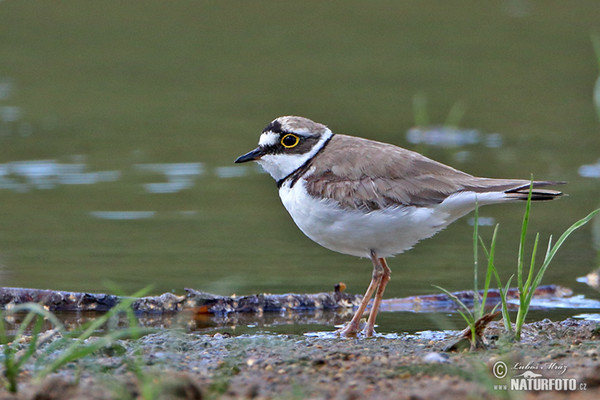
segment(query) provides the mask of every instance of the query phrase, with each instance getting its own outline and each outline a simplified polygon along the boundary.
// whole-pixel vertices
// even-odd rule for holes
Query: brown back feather
[[[335,200],[344,208],[372,210],[401,205],[424,206],[438,204],[452,194],[463,191],[472,191],[479,193],[494,191],[507,192],[507,196],[517,199],[526,199],[530,182],[526,180],[479,178],[427,158],[417,153],[389,144],[338,134],[332,138],[326,151],[319,154],[312,162],[311,174],[305,177],[308,191],[313,196]],[[559,191],[539,190],[539,200],[553,198],[560,195]],[[535,181],[534,187],[549,185],[555,182]],[[534,194],[533,199],[538,200]]]

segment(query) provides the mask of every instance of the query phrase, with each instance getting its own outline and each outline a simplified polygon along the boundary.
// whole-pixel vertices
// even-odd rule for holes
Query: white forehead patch
[[[270,131],[269,131],[262,133],[259,139],[259,146],[269,146],[274,145],[278,143],[279,135]]]

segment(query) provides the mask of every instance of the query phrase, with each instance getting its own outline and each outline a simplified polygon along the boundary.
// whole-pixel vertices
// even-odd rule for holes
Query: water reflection
[[[54,189],[60,185],[86,185],[120,180],[125,173],[119,170],[89,171],[83,155],[69,157],[79,162],[62,163],[55,159],[43,160],[25,160],[0,164],[0,189],[6,189],[18,192],[27,192],[34,189],[41,190]],[[146,173],[162,175],[165,181],[142,183],[145,192],[154,194],[167,193],[176,193],[194,187],[198,178],[206,173],[205,165],[201,162],[190,162],[186,163],[138,163],[131,166],[136,173]],[[484,134],[474,129],[462,129],[445,126],[411,128],[405,135],[410,143],[442,147],[461,147],[466,145],[479,144],[494,148],[502,146],[502,136],[496,133]],[[265,173],[257,166],[220,166],[213,169],[213,175],[219,178],[237,178],[256,173]],[[18,120],[20,116],[20,108],[11,107],[0,107],[0,120],[4,123]],[[455,154],[458,160],[467,158],[470,154],[465,150]],[[600,160],[598,166],[582,166],[583,171],[588,167],[596,168],[600,177]],[[117,215],[115,219],[138,219]],[[488,221],[482,220],[479,224],[484,224]]]
[[[253,163],[249,165],[238,165],[218,167],[214,171],[216,176],[220,178],[230,178],[241,177],[246,176],[252,174],[267,174],[257,163]]]
[[[559,300],[553,298],[539,297],[533,297],[530,304],[531,309],[564,308],[565,309],[600,309],[600,300],[590,299],[582,295],[575,295],[573,296],[560,298]],[[514,299],[506,301],[508,304],[519,305],[519,299]]]
[[[583,177],[594,178],[600,178],[600,159],[599,159],[596,164],[584,165],[581,166],[578,171],[579,175]]]
[[[155,216],[156,212],[154,211],[91,211],[89,214],[95,218],[113,220],[134,220],[151,218]]]
[[[174,193],[194,186],[195,178],[204,172],[204,167],[202,163],[164,163],[142,164],[135,164],[134,169],[141,171],[161,174],[166,177],[167,182],[149,183],[143,185],[145,189],[148,193]]]
[[[4,105],[0,107],[0,136],[9,136],[14,133],[15,133],[22,137],[30,136],[33,132],[33,126],[31,123],[20,120],[25,113],[21,107],[13,105]],[[0,77],[0,101],[7,100],[12,96],[14,89],[14,80],[9,77]]]
[[[60,185],[93,184],[103,182],[110,182],[118,180],[122,174],[118,171],[109,171],[85,172],[87,166],[83,163],[60,163],[56,160],[31,160],[27,161],[18,161],[2,164],[0,164],[0,189],[7,189],[19,192],[25,192],[35,189],[44,190],[53,189]]]
[[[4,189],[22,193],[35,189],[40,190],[54,189],[61,185],[86,185],[107,182],[114,182],[120,180],[125,173],[119,170],[112,170],[88,172],[88,166],[85,162],[67,163],[62,163],[54,159],[48,160],[33,160],[17,161],[0,164],[0,190]],[[197,178],[205,173],[205,165],[199,161],[190,163],[160,163],[134,164],[133,168],[136,172],[149,173],[163,175],[166,182],[153,182],[141,184],[147,193],[175,193],[195,186]],[[220,178],[229,178],[242,177],[254,173],[261,173],[262,171],[256,168],[245,166],[223,166],[214,168],[214,175]],[[72,158],[80,160],[86,156],[73,156]]]
[[[5,100],[9,98],[12,93],[14,86],[14,81],[12,78],[6,77],[0,77],[0,100]]]
[[[250,168],[246,166],[226,166],[224,167],[219,167],[215,169],[215,173],[217,177],[224,178],[229,178],[247,176],[250,172]]]
[[[406,138],[409,143],[416,144],[424,144],[429,146],[446,147],[461,147],[466,145],[481,144],[487,147],[494,148],[502,147],[503,141],[502,135],[498,133],[483,134],[478,129],[465,129],[449,126],[420,126],[409,129],[406,134]]]
[[[584,313],[582,314],[578,314],[573,316],[573,318],[581,319],[585,320],[590,321],[600,322],[600,314],[588,313]]]
[[[496,222],[495,218],[491,217],[481,217],[481,215],[478,219],[478,226],[493,226],[497,223]],[[475,225],[475,219],[476,218],[472,217],[467,220],[468,225],[473,226]]]
[[[20,117],[22,113],[20,107],[12,106],[4,106],[0,107],[0,119],[4,122],[13,122],[17,121]]]
[[[41,190],[54,189],[60,185],[86,185],[120,180],[125,172],[118,170],[88,171],[88,165],[84,162],[86,155],[71,156],[70,158],[79,162],[62,163],[55,159],[43,160],[25,160],[0,164],[0,189],[6,189],[21,193],[36,189]],[[198,178],[206,173],[205,165],[201,162],[190,162],[186,163],[138,163],[131,166],[136,173],[161,175],[165,181],[142,183],[145,192],[154,194],[175,193],[194,187]],[[502,136],[496,133],[484,134],[475,129],[463,129],[446,126],[435,126],[431,127],[414,127],[405,134],[409,143],[443,147],[460,147],[468,145],[479,144],[494,148],[502,146]],[[257,166],[234,166],[220,166],[213,169],[213,175],[219,178],[237,178],[264,171]],[[0,120],[4,123],[18,120],[21,113],[18,107],[6,106],[0,108]],[[116,219],[137,219],[141,217],[137,214],[99,214],[95,211],[94,217]],[[457,159],[468,157],[469,153],[465,150],[457,153]],[[494,223],[482,219],[479,224]],[[597,168],[600,175],[600,160]],[[0,81],[0,91],[4,90]]]
[[[130,210],[126,211],[90,211],[89,215],[95,218],[110,220],[137,220],[153,218],[160,214],[155,211],[133,211]],[[196,216],[199,212],[196,210],[183,210],[181,211],[177,211],[165,213],[170,218],[176,217],[185,218],[190,218]]]

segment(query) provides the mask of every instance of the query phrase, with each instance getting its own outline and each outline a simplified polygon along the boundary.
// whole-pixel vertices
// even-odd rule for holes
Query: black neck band
[[[289,179],[291,179],[290,188],[294,186],[294,185],[304,172],[309,168],[312,161],[328,144],[334,135],[333,132],[328,139],[327,138],[319,150],[299,167],[283,178],[277,181],[277,187],[279,188]]]

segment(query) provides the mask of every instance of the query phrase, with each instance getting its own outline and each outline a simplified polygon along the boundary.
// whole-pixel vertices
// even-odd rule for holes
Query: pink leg
[[[387,265],[385,258],[378,258],[377,260],[382,269],[383,273],[380,280],[379,284],[378,284],[370,314],[368,320],[367,325],[364,330],[365,337],[369,337],[373,335],[376,317],[378,313],[382,299],[383,294],[385,290],[386,286],[390,279],[391,271]]]
[[[370,335],[368,329],[365,329],[366,336],[371,336],[373,332],[374,320],[377,313],[377,310],[373,313],[374,306],[378,309],[385,286],[389,280],[390,271],[383,258],[378,258],[373,250],[371,253],[371,259],[373,263],[373,270],[372,279],[358,309],[349,323],[337,332],[342,336],[352,336],[358,333],[360,325],[360,321],[372,296],[377,288],[376,299],[379,295],[379,301],[373,304],[373,308],[370,315],[367,328],[372,321],[372,325],[370,329]]]

